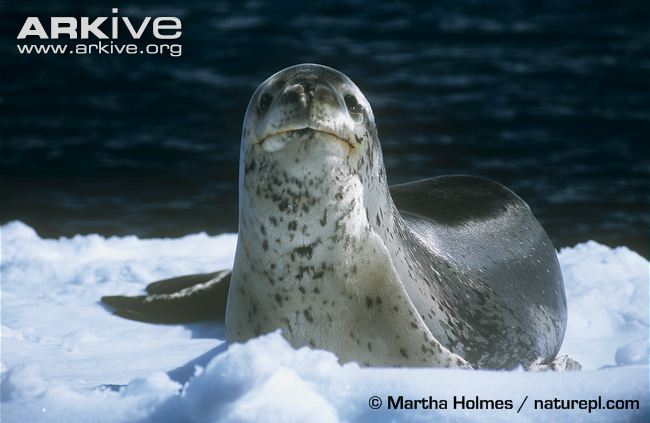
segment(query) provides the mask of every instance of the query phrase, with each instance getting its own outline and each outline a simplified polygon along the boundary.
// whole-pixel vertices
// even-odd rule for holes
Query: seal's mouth
[[[264,136],[254,143],[254,145],[261,146],[269,139],[277,137],[283,137],[287,138],[292,137],[300,138],[312,134],[321,134],[333,138],[342,143],[349,148],[354,149],[354,145],[346,138],[338,134],[322,129],[317,129],[309,127],[305,127],[305,128],[281,130],[280,131],[272,132]]]

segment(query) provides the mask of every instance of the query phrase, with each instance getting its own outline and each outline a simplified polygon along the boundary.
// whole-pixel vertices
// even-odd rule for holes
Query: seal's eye
[[[355,96],[351,94],[347,94],[344,98],[345,103],[348,109],[351,113],[361,113],[362,109],[362,107],[358,102]]]
[[[261,95],[259,103],[259,106],[262,111],[266,111],[269,107],[270,106],[273,99],[273,98],[274,97],[267,93],[265,93]]]

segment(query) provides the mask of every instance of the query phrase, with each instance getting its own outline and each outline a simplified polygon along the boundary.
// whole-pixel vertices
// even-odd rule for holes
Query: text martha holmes
[[[435,399],[431,396],[418,399],[410,399],[400,395],[395,397],[390,395],[387,398],[387,405],[388,409],[430,409],[434,410],[441,409],[448,409],[451,403],[453,409],[476,410],[514,409],[513,401],[508,399],[506,400],[481,399],[477,396],[470,398],[463,396],[454,396],[452,400],[442,399]]]

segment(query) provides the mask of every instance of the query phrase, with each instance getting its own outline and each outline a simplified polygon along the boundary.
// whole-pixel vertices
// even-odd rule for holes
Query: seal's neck
[[[246,174],[243,179],[243,188],[240,193],[240,236],[250,237],[265,246],[264,241],[268,244],[269,250],[280,251],[314,243],[345,242],[346,238],[358,236],[369,228],[368,216],[365,210],[364,187],[357,174],[335,167],[329,167],[307,172],[301,176],[292,175],[285,171],[258,172],[254,174]]]
[[[380,153],[367,153],[362,156],[326,154],[327,144],[315,141],[311,143],[290,143],[283,150],[267,154],[257,154],[254,150],[242,155],[240,170],[239,234],[238,259],[247,259],[255,269],[272,267],[274,261],[286,262],[286,257],[298,259],[304,265],[316,259],[346,259],[332,257],[336,255],[347,254],[355,248],[363,248],[365,238],[371,230],[379,233],[382,239],[393,215]]]

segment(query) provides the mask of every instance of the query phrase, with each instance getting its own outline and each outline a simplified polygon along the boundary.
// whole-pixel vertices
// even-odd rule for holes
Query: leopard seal
[[[173,279],[150,287],[148,295],[128,304],[123,297],[103,298],[123,315],[138,315],[141,304],[174,303],[173,299],[195,297],[217,285],[225,313],[227,343],[241,342],[278,329],[294,347],[309,346],[334,352],[343,361],[355,361],[364,366],[429,366],[489,368],[575,368],[578,364],[565,357],[556,359],[566,329],[567,309],[562,276],[553,244],[524,201],[507,188],[491,180],[468,176],[445,176],[389,187],[372,109],[359,88],[346,75],[323,65],[304,64],[286,68],[264,81],[253,94],[245,115],[241,143],[239,182],[239,234],[233,272]]]

